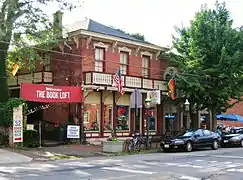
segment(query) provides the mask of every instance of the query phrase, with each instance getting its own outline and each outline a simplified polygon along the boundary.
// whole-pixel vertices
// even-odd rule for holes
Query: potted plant
[[[106,140],[108,141],[103,141],[103,152],[108,152],[113,153],[122,152],[123,150],[123,142],[118,140],[115,136],[114,131],[112,131],[111,136]]]

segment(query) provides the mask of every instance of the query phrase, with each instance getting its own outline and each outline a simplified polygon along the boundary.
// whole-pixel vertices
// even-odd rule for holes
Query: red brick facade
[[[101,42],[109,46],[105,54],[104,73],[114,74],[120,65],[120,53],[116,48],[115,52],[112,47],[112,43],[104,41],[100,41],[92,40],[87,47],[87,38],[80,38],[78,45],[73,42],[69,45],[73,48],[71,49],[65,46],[65,54],[59,53],[51,53],[51,68],[53,75],[53,85],[75,85],[80,84],[81,70],[81,66],[80,64],[82,60],[82,68],[83,72],[92,72],[95,70],[94,47],[95,43]],[[52,104],[50,108],[44,111],[44,120],[53,122],[57,123],[61,123],[67,120],[69,111],[74,112],[76,104],[67,105],[69,104]],[[142,77],[142,56],[139,54],[135,55],[136,48],[129,44],[125,46],[132,50],[130,57],[129,55],[128,72],[128,76],[133,76]],[[156,59],[156,53],[153,53],[153,57],[150,61],[150,65],[149,78],[161,80],[163,72],[167,67],[167,61],[164,59]],[[58,48],[54,51],[61,51]],[[158,110],[158,114],[162,111]],[[158,118],[162,120],[162,116]],[[67,53],[74,54],[73,56]],[[143,49],[144,51],[148,49]]]

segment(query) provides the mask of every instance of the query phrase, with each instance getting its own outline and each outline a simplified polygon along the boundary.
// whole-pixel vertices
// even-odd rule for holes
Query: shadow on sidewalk
[[[71,145],[61,145],[53,147],[32,148],[30,149],[15,149],[7,148],[8,151],[11,151],[17,153],[33,158],[34,161],[38,161],[38,160],[42,161],[47,160],[68,159],[73,158],[81,158],[97,156],[101,156],[102,154],[102,146],[100,145],[87,145],[73,144]]]

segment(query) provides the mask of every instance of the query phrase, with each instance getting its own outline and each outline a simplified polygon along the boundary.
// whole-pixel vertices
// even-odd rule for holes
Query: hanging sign
[[[161,99],[160,95],[160,91],[158,90],[156,91],[148,91],[147,94],[147,98],[151,99],[151,104],[160,104],[161,100],[160,97]]]
[[[39,84],[21,83],[21,91],[20,93],[22,98],[29,101],[40,102],[49,102],[47,103],[56,102],[65,102],[69,103],[74,102],[81,102],[82,98],[82,88],[77,86],[54,86]]]

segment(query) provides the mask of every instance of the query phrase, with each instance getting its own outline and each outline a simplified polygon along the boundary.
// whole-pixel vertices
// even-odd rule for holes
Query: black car
[[[225,134],[221,135],[222,139],[221,144],[222,147],[227,147],[238,146],[243,147],[243,130],[241,129],[235,129],[233,132],[232,130],[230,134]]]
[[[188,152],[192,151],[194,149],[204,147],[210,147],[215,150],[218,149],[219,145],[220,138],[219,135],[211,131],[204,129],[195,129],[197,130],[192,130],[185,133],[184,135],[172,138],[169,138],[164,141],[161,142],[161,148],[166,152],[173,150],[184,150]]]

